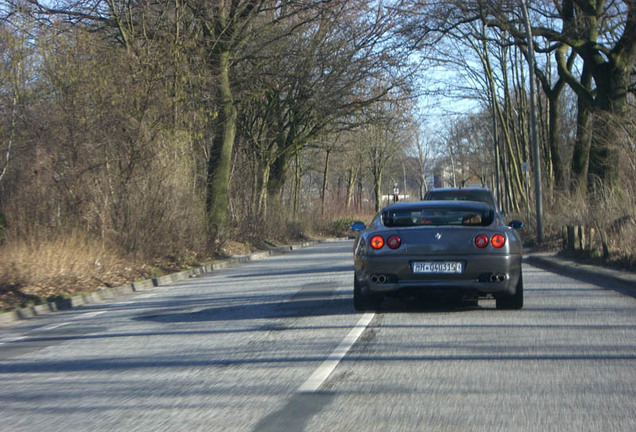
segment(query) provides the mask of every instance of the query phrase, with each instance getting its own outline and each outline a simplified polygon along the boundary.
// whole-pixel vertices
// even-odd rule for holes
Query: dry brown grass
[[[167,253],[160,257],[142,260],[126,254],[122,251],[107,248],[81,232],[65,236],[59,235],[54,238],[29,241],[22,239],[6,239],[0,248],[0,311],[14,309],[47,302],[81,293],[91,292],[101,288],[121,285],[142,279],[147,279],[201,265],[201,263],[229,256],[242,255],[279,243],[277,238],[274,242],[265,241],[264,237],[254,238],[250,241],[229,238],[220,244],[214,256],[202,256],[185,248],[178,253]]]
[[[590,250],[562,251],[563,254],[568,255],[579,260],[616,268],[636,271],[636,179],[625,176],[621,182],[620,187],[611,188],[604,188],[600,186],[588,191],[577,191],[570,193],[564,192],[555,197],[550,206],[545,210],[545,225],[548,238],[552,240],[552,247],[559,249],[563,244],[562,233],[565,226],[580,226],[594,229],[591,238],[591,246]]]
[[[0,309],[11,309],[44,302],[80,292],[92,291],[99,288],[119,285],[149,276],[152,270],[150,266],[137,263],[121,256],[117,251],[107,250],[98,243],[79,234],[35,243],[19,240],[8,240],[0,249]]]

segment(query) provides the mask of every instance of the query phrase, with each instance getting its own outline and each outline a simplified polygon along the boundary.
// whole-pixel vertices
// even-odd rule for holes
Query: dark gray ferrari
[[[363,222],[353,222],[352,228],[357,234],[354,244],[354,307],[358,310],[371,310],[379,307],[385,295],[455,298],[473,301],[481,297],[495,297],[497,309],[519,309],[523,308],[522,253],[522,242],[517,232],[524,224],[519,221],[512,221],[509,225],[505,224],[502,217],[495,208],[482,202],[470,201],[418,201],[397,203],[387,207],[377,214],[367,228]]]

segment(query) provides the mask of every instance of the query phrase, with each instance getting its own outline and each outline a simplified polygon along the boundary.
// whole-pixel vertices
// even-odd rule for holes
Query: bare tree
[[[574,182],[583,185],[592,184],[597,180],[609,185],[616,183],[617,150],[612,144],[622,138],[612,118],[625,118],[627,111],[627,93],[636,55],[636,4],[632,1],[612,1],[565,0],[556,2],[537,2],[531,5],[532,32],[536,38],[535,49],[540,53],[552,53],[561,81],[550,88],[541,71],[536,71],[553,107],[551,125],[556,126],[556,101],[564,81],[579,97],[578,137],[573,160]],[[487,27],[500,29],[505,38],[501,40],[503,45],[513,43],[524,49],[526,35],[518,3],[501,0],[475,0],[471,1],[450,1],[441,3],[405,2],[402,10],[407,11],[406,3],[414,10],[417,18],[406,20],[403,29],[417,45],[433,44],[450,34],[456,33],[472,23],[481,22]],[[558,146],[554,143],[557,133],[550,133],[551,153],[556,170],[560,169]],[[572,64],[577,57],[583,65],[577,77]],[[558,180],[563,174],[557,173]]]
[[[362,120],[358,114],[367,107],[385,99],[391,89],[409,84],[409,68],[401,69],[409,56],[389,39],[394,12],[380,8],[374,9],[363,1],[338,1],[326,3],[318,2],[286,20],[277,22],[272,31],[286,36],[277,39],[270,36],[273,42],[248,57],[260,75],[246,87],[245,108],[240,116],[242,133],[247,137],[247,143],[252,146],[261,166],[258,170],[262,176],[259,180],[259,210],[267,209],[267,198],[279,202],[282,195],[289,166],[299,152],[314,142],[326,142],[341,131],[354,128]]]
[[[556,60],[560,77],[574,90],[580,100],[579,109],[583,111],[589,108],[595,112],[588,158],[584,142],[579,142],[574,168],[575,179],[578,183],[591,185],[591,179],[597,179],[610,187],[617,183],[618,150],[613,144],[621,137],[613,123],[612,117],[624,117],[627,113],[627,93],[630,78],[636,59],[636,4],[632,1],[615,2],[580,0],[565,0],[553,3],[543,3],[533,11],[541,18],[536,21],[542,23],[533,26],[532,33],[547,42],[537,50],[553,52]],[[517,12],[508,8],[499,9],[501,5],[483,1],[486,23],[508,30],[518,43],[523,43],[525,35],[520,26],[511,25],[510,17],[520,23]],[[576,53],[584,63],[582,73],[577,77],[571,70],[572,53]],[[586,166],[590,166],[587,181],[583,181]],[[586,113],[580,112],[580,121],[585,122]],[[588,165],[580,161],[588,159]],[[579,127],[587,129],[583,123]],[[593,79],[595,87],[590,86]]]
[[[423,199],[425,194],[428,190],[427,174],[432,177],[433,164],[432,146],[429,138],[423,138],[421,131],[417,130],[414,135],[413,149],[415,154],[415,159],[417,163],[418,173],[419,174],[417,179],[419,187],[419,195],[420,199]]]

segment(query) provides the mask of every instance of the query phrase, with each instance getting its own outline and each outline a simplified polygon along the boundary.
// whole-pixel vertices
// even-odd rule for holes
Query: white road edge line
[[[15,342],[21,341],[27,339],[27,336],[21,336],[23,337],[19,337],[7,339],[0,341],[0,346],[3,345]]]
[[[52,330],[71,324],[70,322],[65,322],[61,323],[47,326],[39,329],[37,330],[44,331],[48,331]]]
[[[94,311],[96,312],[92,312],[84,313],[80,315],[73,318],[72,320],[80,320],[92,318],[97,316],[103,314],[107,313],[109,311]]]
[[[72,322],[73,321],[81,320],[91,318],[105,313],[108,311],[96,311],[82,314],[76,317],[72,318]],[[39,328],[36,330],[43,331],[48,331],[56,329],[71,324],[71,322],[62,322],[64,323],[55,324]],[[24,340],[29,338],[29,336],[24,336],[20,337],[3,340],[0,340],[0,346],[7,344],[16,342]]]
[[[376,313],[365,313],[354,327],[339,345],[302,385],[298,388],[297,393],[313,393],[317,391],[326,380],[355,343],[374,317]]]

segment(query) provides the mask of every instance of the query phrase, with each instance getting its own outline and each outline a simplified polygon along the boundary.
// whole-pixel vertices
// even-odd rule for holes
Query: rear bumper
[[[355,270],[355,276],[363,292],[381,294],[409,294],[465,296],[508,295],[514,294],[521,271],[521,254],[494,255],[464,256],[440,256],[433,259],[429,257],[403,256],[359,256],[354,258]],[[414,274],[411,269],[411,261],[460,261],[464,263],[464,271],[460,274]]]

